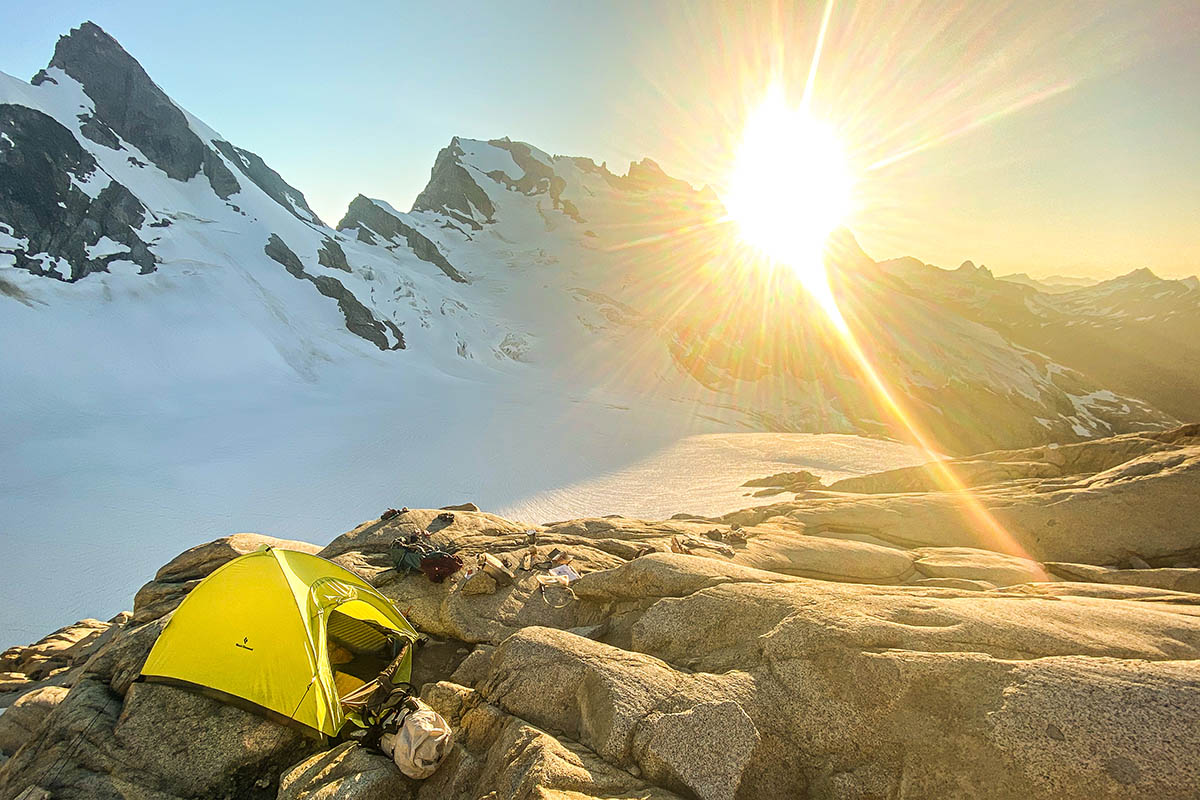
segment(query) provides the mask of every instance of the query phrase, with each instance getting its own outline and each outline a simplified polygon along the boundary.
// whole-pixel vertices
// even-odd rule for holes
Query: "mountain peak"
[[[625,180],[631,186],[643,189],[663,189],[681,192],[690,192],[694,191],[692,186],[686,181],[669,176],[657,162],[647,157],[638,162],[631,162]]]
[[[115,39],[98,25],[90,20],[82,23],[76,28],[72,28],[68,33],[59,37],[55,49],[54,55],[48,67],[62,69],[75,77],[68,67],[87,51],[95,56],[102,56],[112,59],[121,59],[134,60]],[[43,70],[39,75],[45,74]],[[38,82],[36,75],[34,81]]]
[[[980,276],[993,277],[992,271],[982,264],[977,266],[970,260],[965,260],[957,269],[958,272],[968,275],[976,275]]]
[[[1131,270],[1131,271],[1105,282],[1109,284],[1129,285],[1144,284],[1152,284],[1160,282],[1163,280],[1150,269],[1146,267]]]
[[[94,105],[96,117],[124,140],[136,146],[171,178],[186,180],[196,175],[204,165],[207,148],[190,127],[185,115],[153,81],[138,62],[111,36],[95,23],[85,22],[59,39],[48,67],[33,78],[35,85],[50,78],[47,69],[59,69],[79,83]]]

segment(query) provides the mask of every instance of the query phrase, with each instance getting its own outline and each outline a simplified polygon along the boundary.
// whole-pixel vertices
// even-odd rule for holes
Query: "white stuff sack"
[[[403,774],[413,779],[423,779],[433,774],[448,754],[453,743],[453,732],[447,722],[429,706],[422,701],[413,699],[417,707],[406,714],[399,730],[393,734],[384,734],[380,739],[380,748],[384,754],[389,755]]]

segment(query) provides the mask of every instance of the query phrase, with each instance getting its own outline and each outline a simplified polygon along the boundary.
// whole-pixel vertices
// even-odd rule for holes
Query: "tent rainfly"
[[[341,664],[352,658],[362,665],[384,665],[395,653],[395,645],[415,642],[420,636],[389,601],[359,576],[332,562],[308,553],[265,547],[227,562],[195,586],[173,614],[142,667],[142,680],[173,684],[238,704],[247,704],[277,721],[296,724],[320,735],[335,736],[347,719],[338,699],[349,666],[331,665],[331,645]],[[394,679],[406,683],[411,677],[411,647]]]

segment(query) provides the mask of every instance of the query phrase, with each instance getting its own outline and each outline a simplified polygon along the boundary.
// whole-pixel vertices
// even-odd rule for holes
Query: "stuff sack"
[[[442,583],[449,576],[461,569],[463,562],[458,556],[441,550],[434,550],[420,557],[419,568],[433,583]]]
[[[453,742],[453,732],[447,722],[428,705],[416,698],[410,698],[406,701],[402,719],[397,729],[383,734],[379,741],[379,748],[386,755],[390,756],[403,774],[413,779],[424,779],[433,774],[450,752]]]

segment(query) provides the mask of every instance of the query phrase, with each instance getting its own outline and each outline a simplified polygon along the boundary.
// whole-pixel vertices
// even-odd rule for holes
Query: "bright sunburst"
[[[748,118],[724,203],[747,241],[772,258],[788,265],[812,293],[824,302],[828,292],[823,263],[824,244],[831,231],[842,223],[850,213],[854,181],[842,147],[830,126],[813,117],[806,106],[789,108],[780,90],[772,88],[760,107]]]

